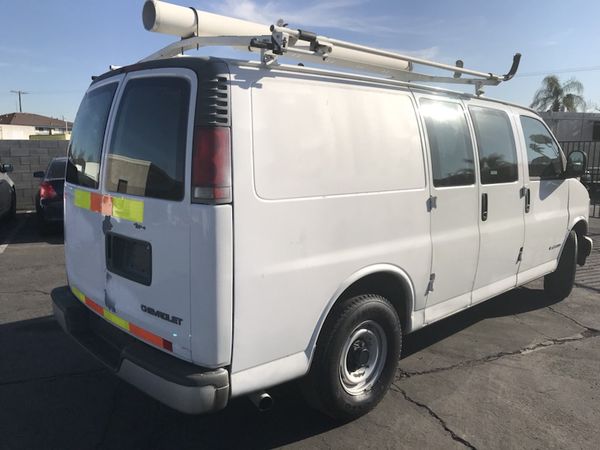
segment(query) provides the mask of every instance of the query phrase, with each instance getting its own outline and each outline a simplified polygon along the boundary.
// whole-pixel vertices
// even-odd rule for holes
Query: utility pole
[[[18,90],[11,90],[10,92],[18,95],[19,103],[19,112],[22,113],[22,95],[30,94],[29,93],[24,91]]]

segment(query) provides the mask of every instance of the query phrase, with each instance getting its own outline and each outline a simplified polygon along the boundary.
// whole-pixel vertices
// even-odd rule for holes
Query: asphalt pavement
[[[287,446],[302,448],[569,448],[596,449],[600,441],[600,252],[596,249],[587,266],[578,272],[577,286],[569,298],[556,304],[545,298],[539,280],[407,336],[397,377],[388,395],[375,411],[356,421],[338,425],[305,405],[294,382],[271,390],[276,405],[270,412],[260,413],[246,398],[234,399],[224,411],[204,416],[187,416],[171,410],[114,377],[61,331],[51,316],[50,290],[66,283],[61,232],[40,237],[31,214],[19,214],[15,222],[0,225],[0,449],[269,448]],[[595,221],[592,233],[600,247],[600,227]]]

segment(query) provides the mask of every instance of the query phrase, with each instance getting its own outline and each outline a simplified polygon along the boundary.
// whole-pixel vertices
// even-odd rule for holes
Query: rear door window
[[[125,87],[117,113],[108,152],[107,161],[106,189],[109,191],[133,195],[173,200],[183,200],[190,87],[188,80],[176,77],[150,77],[129,80]]]
[[[68,152],[68,161],[66,177],[67,182],[91,188],[97,189],[99,185],[100,166],[103,141],[110,109],[118,83],[110,83],[87,92],[79,108],[74,125]]]
[[[469,110],[473,121],[478,147],[481,179],[482,184],[506,183],[516,181],[518,177],[518,169],[516,147],[511,124],[508,115],[503,111],[487,108],[470,106]]]

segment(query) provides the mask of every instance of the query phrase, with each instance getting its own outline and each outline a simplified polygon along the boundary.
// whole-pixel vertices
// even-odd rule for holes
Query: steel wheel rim
[[[379,379],[384,368],[387,355],[387,338],[381,326],[373,321],[369,320],[361,323],[350,333],[343,346],[339,363],[339,376],[342,387],[349,395],[359,395],[371,389]]]

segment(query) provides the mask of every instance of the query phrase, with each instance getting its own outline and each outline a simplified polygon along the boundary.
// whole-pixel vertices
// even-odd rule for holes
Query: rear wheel
[[[13,220],[16,216],[16,194],[14,190],[14,188],[11,193],[11,202],[9,210],[6,213],[4,220],[9,221]]]
[[[555,300],[561,300],[569,296],[574,286],[577,261],[577,232],[571,231],[564,245],[558,264],[557,269],[552,273],[545,276],[544,281],[544,288],[545,294]]]
[[[369,294],[350,298],[344,301],[334,309],[325,324],[318,342],[310,371],[305,381],[305,389],[309,403],[335,419],[342,420],[351,420],[365,414],[376,406],[384,396],[394,378],[401,349],[402,338],[400,321],[394,308],[388,300],[378,295]]]

